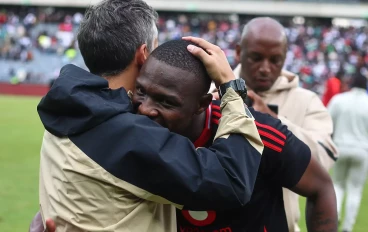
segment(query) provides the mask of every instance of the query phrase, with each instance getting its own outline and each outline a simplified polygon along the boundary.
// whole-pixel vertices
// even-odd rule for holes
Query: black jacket
[[[193,210],[212,209],[219,210],[235,208],[242,206],[250,200],[256,178],[261,155],[249,142],[243,135],[231,134],[227,139],[222,138],[216,139],[211,147],[195,149],[191,141],[179,135],[170,132],[145,116],[135,115],[129,98],[124,88],[114,90],[108,89],[108,81],[73,65],[67,65],[61,69],[60,76],[54,83],[51,89],[38,105],[38,112],[45,129],[53,135],[62,138],[67,137],[90,158],[109,173],[122,180],[174,203]]]

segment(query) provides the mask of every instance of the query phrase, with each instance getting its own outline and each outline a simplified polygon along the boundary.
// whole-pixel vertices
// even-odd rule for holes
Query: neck
[[[207,110],[200,114],[193,117],[192,123],[188,131],[189,131],[188,136],[185,137],[187,137],[193,142],[195,142],[200,136],[202,132],[204,127],[205,127],[206,115]]]
[[[131,65],[125,70],[121,73],[117,75],[113,76],[104,77],[108,82],[110,90],[111,89],[115,89],[122,88],[122,87],[127,91],[133,91],[135,87],[135,82],[137,77],[139,73],[139,69]]]

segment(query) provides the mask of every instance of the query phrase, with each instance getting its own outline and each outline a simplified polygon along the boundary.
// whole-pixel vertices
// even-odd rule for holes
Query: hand
[[[217,46],[210,43],[203,39],[194,37],[183,37],[183,39],[194,43],[198,45],[199,47],[192,45],[188,45],[188,51],[201,60],[205,66],[208,73],[211,78],[214,82],[217,88],[222,84],[226,83],[232,80],[235,80],[235,77],[231,68],[223,51]]]
[[[253,103],[252,107],[257,111],[268,114],[275,118],[278,118],[277,114],[274,113],[267,105],[262,99],[261,97],[251,90],[248,90],[247,94],[247,98],[248,97],[252,99]]]
[[[29,232],[55,232],[56,230],[55,222],[51,219],[47,219],[46,222],[46,229],[44,229],[42,219],[41,213],[39,212],[38,211],[31,223],[29,230]]]
[[[55,222],[51,219],[47,219],[46,222],[46,230],[44,231],[49,232],[54,232],[56,231],[56,227]]]
[[[219,100],[220,99],[219,96],[218,89],[216,89],[212,91],[211,94],[212,94],[214,99]]]

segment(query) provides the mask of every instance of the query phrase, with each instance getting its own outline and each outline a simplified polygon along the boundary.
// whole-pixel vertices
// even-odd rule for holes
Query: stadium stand
[[[72,63],[85,68],[83,61],[78,51],[78,46],[75,37],[78,26],[83,16],[84,8],[49,7],[5,5],[0,11],[0,81],[5,82],[17,83],[22,82],[47,84],[57,76],[60,69],[65,63]],[[300,75],[303,87],[310,89],[320,94],[324,91],[324,84],[327,79],[333,76],[341,69],[345,70],[348,77],[355,72],[355,68],[358,63],[364,63],[360,66],[363,73],[367,73],[368,55],[368,31],[366,27],[367,21],[357,19],[353,20],[325,18],[320,18],[276,16],[285,26],[289,41],[288,55],[285,68]],[[230,14],[214,14],[204,13],[159,11],[160,17],[158,22],[159,34],[159,43],[187,35],[199,36],[220,46],[225,52],[230,63],[235,66],[235,47],[239,37],[239,32],[244,24],[256,15]],[[295,0],[276,2],[303,2]],[[315,0],[304,0],[308,2],[322,2]]]

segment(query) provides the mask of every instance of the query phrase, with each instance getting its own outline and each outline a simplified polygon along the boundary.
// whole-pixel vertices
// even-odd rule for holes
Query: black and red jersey
[[[268,115],[257,112],[252,108],[248,108],[255,118],[258,130],[265,147],[262,155],[262,159],[259,168],[255,186],[250,202],[241,208],[223,211],[203,211],[177,210],[177,230],[181,232],[279,232],[288,231],[287,221],[284,208],[282,187],[289,188],[293,187],[298,183],[305,171],[309,163],[311,156],[310,149],[287,129],[279,120],[275,119]],[[210,145],[214,138],[221,115],[219,101],[213,101],[206,113],[206,121],[202,133],[195,143],[195,147],[205,147]]]

